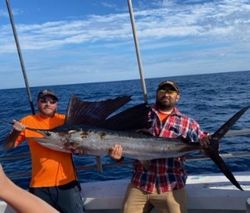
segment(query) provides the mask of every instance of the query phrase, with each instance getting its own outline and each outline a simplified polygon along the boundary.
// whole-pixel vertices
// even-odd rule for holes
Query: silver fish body
[[[38,131],[45,136],[42,138],[35,138],[41,145],[52,148],[58,151],[69,152],[71,147],[77,152],[78,149],[83,150],[85,154],[101,156],[108,155],[109,150],[117,144],[121,145],[123,149],[123,155],[130,158],[134,159],[143,160],[151,160],[155,159],[164,158],[178,157],[193,151],[201,149],[200,145],[196,143],[183,143],[182,139],[165,138],[143,135],[139,133],[121,132],[123,131],[118,132],[105,130],[86,130],[71,130],[66,134],[62,132],[42,131]]]

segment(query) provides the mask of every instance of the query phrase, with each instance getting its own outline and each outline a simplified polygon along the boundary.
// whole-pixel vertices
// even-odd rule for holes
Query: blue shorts
[[[73,181],[69,183],[64,185],[53,187],[32,187],[28,190],[32,193],[48,203],[56,209],[62,213],[84,213],[84,208],[82,199],[80,191],[81,191],[80,185],[77,181]]]

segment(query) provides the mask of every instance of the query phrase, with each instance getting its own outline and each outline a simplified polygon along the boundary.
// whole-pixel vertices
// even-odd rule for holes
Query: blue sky
[[[66,0],[9,0],[14,16],[15,23],[22,52],[25,66],[30,86],[52,85],[137,79],[139,76],[127,4],[127,0],[76,0],[72,1]],[[133,0],[136,25],[145,77],[148,78],[235,71],[250,70],[250,0],[216,0],[212,1],[192,0]],[[1,0],[0,8],[0,89],[9,88],[24,87],[24,82],[6,6],[5,0]]]

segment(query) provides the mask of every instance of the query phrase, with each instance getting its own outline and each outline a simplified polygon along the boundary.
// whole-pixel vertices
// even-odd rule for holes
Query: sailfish
[[[151,124],[148,120],[148,114],[151,108],[145,103],[137,105],[116,113],[118,109],[126,104],[131,100],[131,96],[125,96],[99,101],[89,102],[91,101],[81,101],[78,97],[72,96],[69,102],[64,125],[51,130],[33,130],[40,133],[44,136],[40,138],[33,138],[40,144],[48,148],[64,152],[72,152],[72,147],[74,147],[74,151],[83,149],[85,154],[100,156],[108,155],[110,148],[119,143],[123,148],[123,156],[144,162],[155,159],[166,158],[179,157],[198,150],[202,150],[207,156],[211,158],[221,171],[230,181],[234,185],[239,189],[243,190],[238,182],[219,154],[219,142],[228,131],[243,114],[247,111],[250,106],[244,107],[235,114],[211,135],[209,147],[205,148],[198,143],[191,142],[182,138],[163,138],[150,135],[146,135],[135,130],[149,128]]]

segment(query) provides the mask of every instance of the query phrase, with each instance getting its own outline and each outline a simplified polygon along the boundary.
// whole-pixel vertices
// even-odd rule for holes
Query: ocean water
[[[181,99],[178,105],[179,109],[184,113],[197,120],[203,129],[209,132],[214,132],[228,119],[235,113],[242,108],[250,104],[250,70],[243,72],[237,72],[183,76],[164,78],[146,79],[148,98],[148,103],[154,103],[155,91],[159,82],[168,79],[177,81],[181,90]],[[57,86],[37,87],[31,88],[33,99],[36,100],[36,94],[40,89],[49,88],[54,90],[58,95],[60,99],[59,112],[65,113],[70,96],[75,95],[85,100],[102,100],[124,95],[131,95],[133,100],[126,105],[126,108],[143,102],[143,98],[140,80],[129,80],[127,81],[96,83],[80,84]],[[0,142],[2,146],[4,139],[11,129],[10,122],[14,119],[19,119],[31,112],[26,91],[23,87],[22,89],[12,89],[0,90]],[[104,166],[103,172],[96,171],[95,164],[95,157],[89,156],[74,156],[74,161],[77,169],[79,180],[83,182],[106,180],[126,178],[131,175],[132,162],[130,159],[126,159],[124,164],[113,166]],[[15,183],[24,188],[27,188],[29,182],[31,169],[28,145],[24,143],[16,148],[6,152],[1,149],[0,160],[6,173]],[[220,143],[220,153],[250,151],[250,138],[246,136],[233,137],[223,138]],[[187,160],[186,167],[189,174],[213,173],[220,172],[215,164],[210,160],[196,160],[191,163]],[[226,163],[233,172],[238,171],[250,171],[250,157],[224,158]],[[231,129],[239,129],[250,128],[250,110],[249,109]],[[115,163],[107,156],[102,158],[103,163],[109,165]]]

